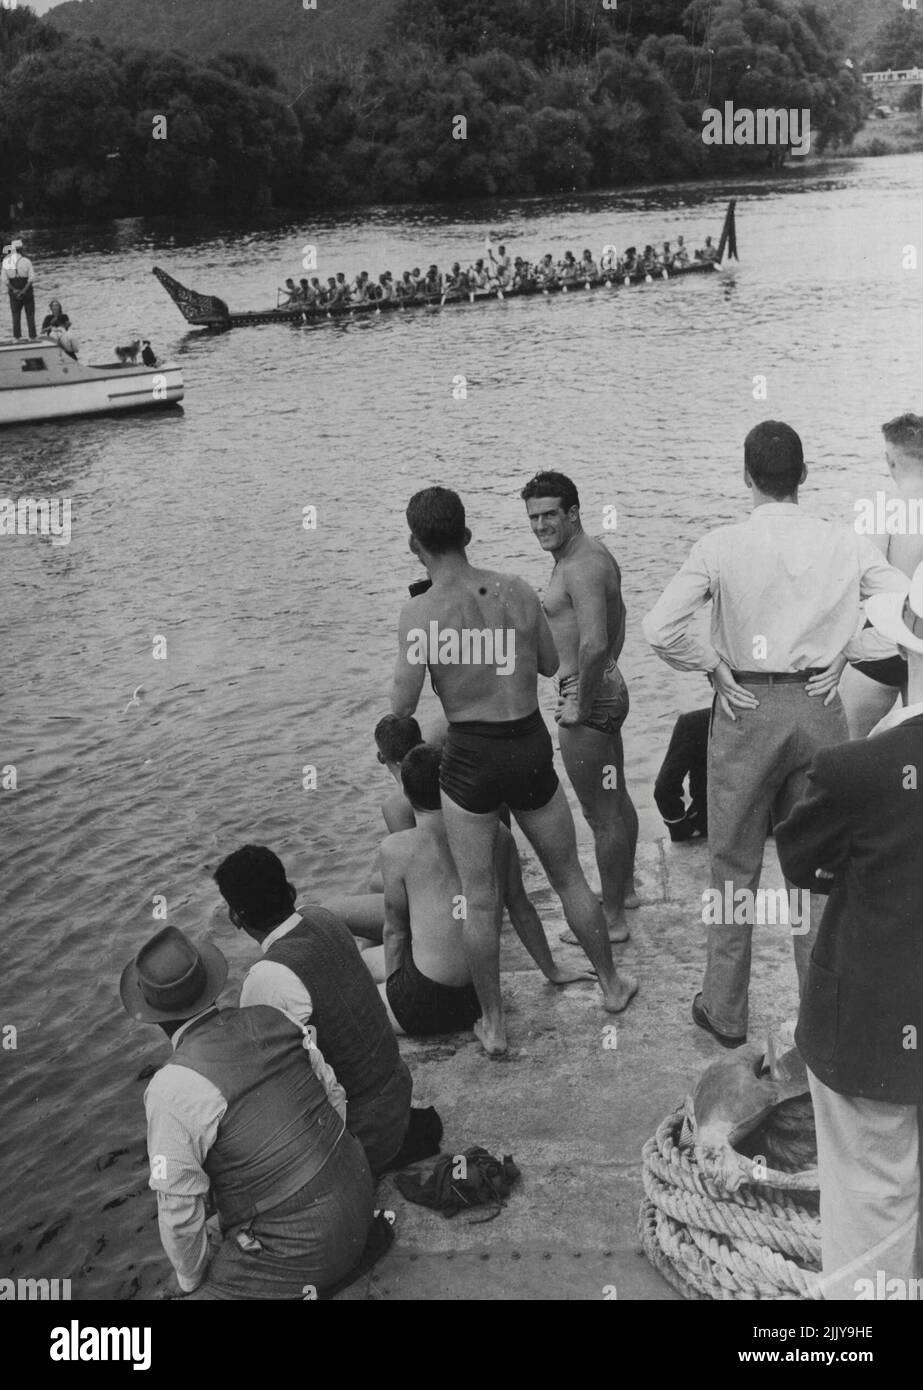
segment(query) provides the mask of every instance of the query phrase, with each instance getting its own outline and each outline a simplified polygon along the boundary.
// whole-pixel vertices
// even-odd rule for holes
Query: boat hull
[[[43,340],[0,343],[0,426],[82,417],[164,409],[175,406],[184,398],[184,387],[181,368],[168,363],[154,367],[114,364],[96,366],[80,363],[63,352],[59,345]]]

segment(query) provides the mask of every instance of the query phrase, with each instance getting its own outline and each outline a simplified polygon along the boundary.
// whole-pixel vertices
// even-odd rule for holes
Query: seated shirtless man
[[[384,946],[366,950],[363,957],[378,984],[396,1033],[420,1036],[472,1029],[482,1012],[463,946],[461,881],[450,851],[441,807],[439,777],[441,753],[431,745],[421,744],[409,751],[401,764],[402,783],[417,820],[416,828],[391,835],[383,844],[381,853],[385,892]],[[589,977],[587,972],[564,970],[554,964],[539,916],[524,890],[516,845],[508,828],[500,825],[494,849],[494,871],[498,885],[496,931],[498,938],[504,904],[516,931],[549,982],[558,985]]]
[[[500,805],[506,803],[531,843],[563,905],[565,917],[598,974],[605,1009],[614,1013],[626,1008],[638,985],[614,967],[604,916],[587,883],[578,858],[574,825],[568,802],[554,770],[552,742],[538,708],[537,674],[553,675],[558,667],[557,651],[536,593],[519,577],[472,567],[465,552],[470,536],[461,499],[450,489],[431,487],[415,494],[407,508],[410,548],[426,568],[433,586],[407,601],[401,612],[392,698],[393,712],[404,717],[415,713],[427,669],[449,723],[439,778],[448,844],[458,870],[465,902],[463,943],[483,1015],[474,1029],[490,1056],[506,1051],[507,1041],[499,984],[498,889],[494,869]]]

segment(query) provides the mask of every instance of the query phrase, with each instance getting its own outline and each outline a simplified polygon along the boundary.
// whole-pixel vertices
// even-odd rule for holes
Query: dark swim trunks
[[[907,685],[909,672],[907,659],[899,655],[895,655],[890,657],[877,660],[860,661],[850,663],[854,668],[875,681],[889,687],[900,689]]]
[[[482,1011],[473,985],[451,987],[431,980],[420,972],[413,961],[411,954],[407,952],[402,966],[387,978],[386,993],[391,1010],[404,1032],[412,1036],[420,1036],[465,1031],[471,1028]]]
[[[553,766],[553,746],[540,712],[537,708],[531,715],[516,721],[450,723],[443,749],[440,772],[440,786],[452,801],[471,813],[484,814],[495,811],[505,802],[514,812],[538,810],[549,802],[558,788],[558,779]]]

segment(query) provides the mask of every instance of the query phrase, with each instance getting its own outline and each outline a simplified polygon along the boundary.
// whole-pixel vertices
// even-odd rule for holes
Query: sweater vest
[[[202,1020],[182,1037],[171,1060],[200,1074],[217,1087],[228,1107],[219,1125],[217,1137],[204,1162],[223,1229],[241,1223],[290,1199],[317,1175],[335,1147],[344,1127],[311,1067],[301,1029],[279,1011],[266,1006],[223,1010]]]
[[[397,1041],[378,990],[350,931],[340,919],[324,909],[311,907],[303,921],[271,945],[264,958],[285,966],[297,976],[309,993],[313,1004],[311,1022],[317,1033],[317,1045],[347,1094],[351,1130],[357,1132],[351,1118],[354,1110],[361,1111],[364,1101],[378,1095],[402,1063]]]

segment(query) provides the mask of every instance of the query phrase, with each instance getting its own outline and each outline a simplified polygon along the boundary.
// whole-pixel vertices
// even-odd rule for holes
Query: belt
[[[776,684],[803,683],[814,677],[823,673],[824,668],[809,668],[803,671],[780,673],[761,671],[732,671],[735,680],[742,683],[757,683],[772,686]]]

